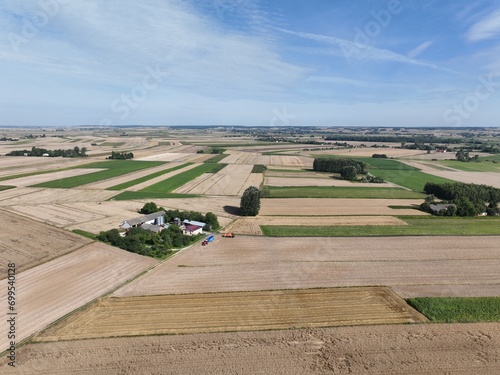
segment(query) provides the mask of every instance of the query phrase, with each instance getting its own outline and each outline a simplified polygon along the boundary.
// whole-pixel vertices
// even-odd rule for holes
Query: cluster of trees
[[[479,155],[473,155],[475,156],[471,158],[468,151],[461,149],[455,154],[455,158],[459,161],[466,162],[473,161],[478,162],[479,160]]]
[[[5,156],[24,156],[25,154],[29,156],[40,157],[44,155],[48,155],[50,157],[87,157],[87,151],[86,147],[78,148],[80,147],[76,146],[72,149],[68,149],[64,150],[63,149],[53,150],[49,150],[42,148],[38,148],[33,146],[31,150],[18,150],[12,151]]]
[[[131,159],[135,156],[134,155],[131,151],[130,153],[122,152],[118,152],[112,151],[111,156],[107,157],[107,159],[113,159],[124,160]]]
[[[334,140],[366,142],[385,142],[400,143],[400,142],[420,144],[429,143],[434,143],[457,144],[462,142],[462,139],[458,138],[450,138],[438,137],[433,135],[427,134],[407,136],[387,135],[366,135],[353,134],[351,135],[331,135],[324,138],[326,140]]]
[[[182,230],[177,226],[171,225],[158,233],[142,229],[139,227],[130,229],[126,237],[122,237],[118,229],[114,229],[104,232],[100,232],[96,239],[134,253],[159,258],[165,257],[172,252],[174,248],[182,248],[198,240],[201,235],[195,236],[190,236],[182,234]]]
[[[445,201],[440,203],[450,203],[455,205],[456,209],[451,208],[451,212],[442,213],[451,216],[476,216],[484,212],[492,216],[500,214],[500,210],[497,205],[500,201],[500,190],[491,186],[483,185],[460,183],[443,183],[441,184],[428,182],[424,187],[424,191],[429,195],[425,202],[421,206],[422,210],[432,213],[430,209],[430,204],[434,203],[434,196]]]
[[[257,187],[251,186],[245,190],[241,198],[240,203],[240,210],[242,216],[257,216],[260,210],[260,200],[261,196],[260,191]]]
[[[372,158],[386,158],[384,159],[388,158],[386,154],[374,154],[373,153]]]
[[[342,169],[346,167],[354,167],[357,174],[366,174],[366,164],[360,161],[358,161],[348,158],[315,158],[313,164],[313,170],[316,171],[330,172],[337,173],[341,173]]]
[[[164,219],[166,223],[173,222],[174,218],[180,218],[182,221],[186,219],[191,221],[198,221],[206,223],[206,226],[202,229],[209,231],[217,230],[220,226],[217,216],[211,212],[204,215],[201,212],[191,211],[167,210],[162,207],[158,207],[155,202],[148,202],[141,208],[140,213],[144,214],[148,214],[160,211],[165,211]]]

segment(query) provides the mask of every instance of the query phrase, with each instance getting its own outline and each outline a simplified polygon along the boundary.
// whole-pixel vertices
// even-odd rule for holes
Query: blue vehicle
[[[209,242],[213,242],[215,238],[216,237],[212,235],[208,237],[206,241]]]

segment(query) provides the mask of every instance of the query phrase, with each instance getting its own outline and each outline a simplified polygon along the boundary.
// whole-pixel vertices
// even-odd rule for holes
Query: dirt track
[[[233,239],[223,238],[219,235],[214,242],[205,247],[196,244],[145,275],[115,292],[114,296],[120,297],[174,293],[192,293],[325,287],[384,285],[397,287],[400,293],[408,292],[418,296],[425,296],[437,293],[448,296],[459,296],[467,285],[468,295],[484,295],[483,284],[489,287],[485,290],[492,296],[500,296],[500,252],[498,236],[480,237],[432,237],[324,238],[272,238],[257,236],[237,236]],[[415,293],[415,286],[425,286],[422,294]]]
[[[101,339],[31,344],[18,349],[16,368],[9,368],[4,357],[0,363],[0,371],[4,374],[45,375],[64,374],[87,375],[135,375],[139,374],[172,375],[196,374],[201,375],[259,374],[288,375],[365,374],[376,375],[399,374],[426,374],[497,375],[500,371],[500,323],[478,324],[430,324],[365,326],[296,330],[199,334],[191,335],[157,336]]]

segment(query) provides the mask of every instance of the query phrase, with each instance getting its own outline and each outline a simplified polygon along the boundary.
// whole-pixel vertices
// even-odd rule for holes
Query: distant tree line
[[[458,144],[462,142],[462,139],[458,138],[443,138],[432,135],[405,136],[383,135],[365,135],[354,134],[350,135],[330,135],[323,138],[328,141],[347,141],[370,142],[385,142],[398,143],[402,142],[417,143],[435,143],[454,144]]]
[[[33,146],[31,150],[20,150],[12,151],[5,156],[25,156],[25,155],[29,156],[40,157],[46,155],[50,157],[68,157],[72,158],[77,157],[87,157],[87,151],[86,147],[78,148],[80,147],[76,146],[72,149],[68,149],[64,150],[63,149],[53,150],[49,150],[42,148],[38,148]]]
[[[373,153],[372,158],[388,158],[386,154],[374,154]]]
[[[122,152],[118,152],[112,151],[111,156],[107,157],[107,159],[115,159],[122,160],[131,159],[135,156],[134,155],[131,151],[130,153]]]

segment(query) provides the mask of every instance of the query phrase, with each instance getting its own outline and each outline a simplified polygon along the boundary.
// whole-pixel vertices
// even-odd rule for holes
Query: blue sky
[[[0,125],[76,125],[83,124],[142,125],[208,124],[235,125],[414,126],[499,126],[500,84],[500,1],[490,0],[309,0],[144,0],[140,1],[110,0],[0,0]]]

